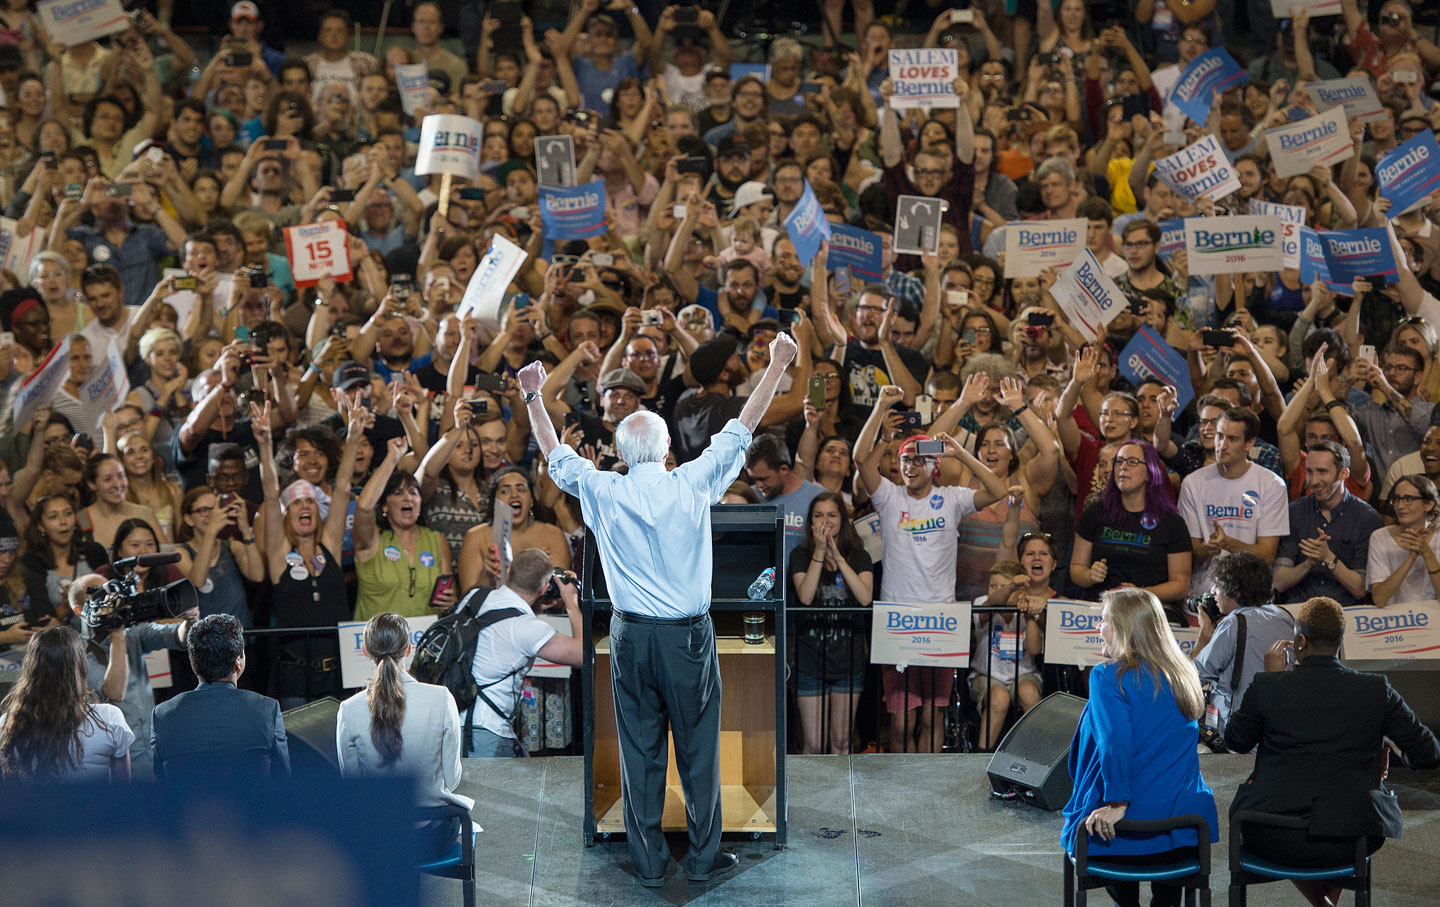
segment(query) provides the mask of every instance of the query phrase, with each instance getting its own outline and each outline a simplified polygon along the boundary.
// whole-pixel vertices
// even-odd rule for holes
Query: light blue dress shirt
[[[662,462],[637,464],[626,475],[598,469],[566,444],[553,448],[548,461],[551,477],[562,490],[579,498],[587,525],[596,536],[607,586],[616,610],[655,618],[676,619],[701,615],[709,609],[712,572],[710,509],[740,473],[752,436],[739,420],[732,419],[712,439],[710,445],[699,457],[667,473]]]

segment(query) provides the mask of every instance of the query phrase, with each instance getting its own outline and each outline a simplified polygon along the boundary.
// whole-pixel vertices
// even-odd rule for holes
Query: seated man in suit
[[[236,685],[246,666],[242,626],[234,616],[218,613],[201,619],[189,630],[188,647],[190,663],[201,683],[195,690],[181,694],[155,708],[151,726],[156,778],[222,778],[240,776],[289,776],[289,759],[285,726],[277,700],[249,691],[238,689]]]
[[[1390,750],[1395,752],[1412,768],[1440,767],[1440,744],[1383,676],[1352,671],[1336,658],[1344,629],[1344,611],[1335,600],[1322,597],[1307,600],[1299,614],[1293,641],[1277,641],[1266,654],[1266,671],[1256,675],[1225,729],[1225,742],[1232,751],[1245,752],[1259,744],[1254,769],[1233,800],[1230,815],[1249,810],[1306,818],[1310,826],[1303,831],[1250,825],[1244,833],[1245,848],[1256,856],[1289,866],[1322,867],[1352,863],[1355,837],[1368,836],[1372,854],[1386,837],[1399,837],[1403,818],[1394,794],[1384,784]],[[1313,906],[1338,904],[1340,892],[1320,882],[1294,882]],[[1294,650],[1295,669],[1287,672],[1287,651]]]

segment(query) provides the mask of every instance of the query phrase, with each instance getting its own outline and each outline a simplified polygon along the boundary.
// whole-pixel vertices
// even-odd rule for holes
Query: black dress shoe
[[[718,876],[738,866],[738,856],[732,852],[722,851],[717,857],[709,870],[704,872],[699,872],[687,869],[687,876],[690,881],[697,882],[709,881]]]
[[[651,888],[656,888],[663,887],[667,879],[662,875],[661,877],[653,878],[638,877],[639,881],[644,887]]]

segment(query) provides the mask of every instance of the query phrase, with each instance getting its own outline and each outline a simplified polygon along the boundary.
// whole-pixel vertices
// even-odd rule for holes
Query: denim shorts
[[[797,672],[797,697],[818,697],[828,693],[847,694],[857,694],[862,691],[864,683],[864,671],[860,671],[849,677],[834,679],[823,679],[819,677]]]

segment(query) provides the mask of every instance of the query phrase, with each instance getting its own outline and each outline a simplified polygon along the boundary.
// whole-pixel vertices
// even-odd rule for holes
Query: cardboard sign
[[[1051,599],[1046,605],[1045,618],[1044,660],[1048,664],[1062,664],[1089,667],[1105,661],[1100,652],[1102,642],[1100,628],[1102,606],[1098,603],[1056,599]]]
[[[1106,325],[1128,306],[1128,299],[1104,270],[1092,252],[1085,248],[1067,271],[1060,275],[1051,292],[1073,327],[1089,340],[1098,339],[1100,326]]]
[[[20,389],[15,393],[12,403],[13,424],[18,432],[31,424],[38,409],[47,404],[68,378],[69,372],[69,346],[70,338],[67,334],[58,343],[23,383]]]
[[[539,137],[533,142],[537,168],[537,181],[540,186],[567,187],[573,186],[575,181],[575,165],[573,136],[565,135]]]
[[[1316,165],[1331,165],[1353,157],[1354,149],[1343,108],[1338,108],[1290,124],[1266,130],[1265,137],[1277,174],[1284,178],[1307,173]]]
[[[819,250],[821,243],[829,239],[831,233],[830,224],[808,181],[805,180],[802,196],[784,221],[784,226],[793,244],[802,266],[807,266]]]
[[[1216,48],[1196,57],[1184,68],[1170,93],[1168,100],[1198,124],[1205,125],[1214,97],[1218,94],[1249,81],[1248,77],[1238,64],[1224,48]]]
[[[1227,217],[1198,217],[1185,219],[1187,255],[1191,275],[1278,271],[1282,266],[1281,237],[1283,231],[1279,218],[1271,216],[1240,215]]]
[[[938,241],[944,207],[940,199],[922,196],[901,195],[897,198],[894,233],[892,247],[895,254],[934,254],[938,249]]]
[[[1333,15],[1340,15],[1342,11],[1341,0],[1271,0],[1272,12],[1275,19],[1283,19],[1292,18],[1297,11],[1305,10],[1311,18]]]
[[[1317,279],[1329,284],[1330,278],[1328,266],[1325,255],[1325,244],[1321,241],[1318,231],[1310,227],[1302,227],[1300,231],[1301,251],[1300,266],[1300,280],[1303,285],[1311,286]],[[1345,291],[1346,295],[1351,295],[1348,286]]]
[[[1281,247],[1283,268],[1299,268],[1301,256],[1300,230],[1304,225],[1306,214],[1305,208],[1267,202],[1257,199],[1250,199],[1250,214],[1279,217],[1282,225]]]
[[[77,46],[98,38],[126,30],[131,25],[120,0],[46,0],[36,6],[36,11],[50,39],[59,42],[68,48]]]
[[[1183,410],[1194,397],[1185,355],[1173,348],[1148,325],[1143,325],[1121,352],[1118,366],[1120,373],[1138,388],[1141,381],[1151,378],[1156,378],[1175,388],[1179,407]]]
[[[1205,196],[1215,201],[1241,189],[1236,172],[1226,156],[1215,135],[1208,134],[1175,154],[1155,161],[1156,167],[1162,178],[1178,192],[1191,200]]]
[[[414,117],[417,111],[429,103],[429,94],[428,65],[423,63],[414,64],[394,64],[393,68],[403,110],[407,116]]]
[[[1324,231],[1318,233],[1331,283],[1341,285],[1348,291],[1354,280],[1360,278],[1382,277],[1389,283],[1399,278],[1393,247],[1386,228],[1370,228],[1368,229]]]
[[[955,108],[960,105],[953,84],[958,72],[958,52],[954,49],[920,49],[889,50],[889,73],[894,89],[889,105],[895,109],[922,108]]]
[[[832,271],[840,267],[849,267],[853,276],[878,283],[883,277],[883,239],[879,234],[844,224],[829,224],[830,234],[827,258],[827,269]]]
[[[1379,160],[1375,168],[1380,196],[1390,201],[1390,208],[1386,213],[1387,219],[1391,220],[1424,204],[1433,193],[1440,190],[1440,147],[1432,130],[1426,129]]]
[[[569,666],[550,662],[541,657],[537,656],[534,660],[530,669],[525,675],[530,677],[569,678],[574,669]],[[546,614],[538,614],[539,619],[552,627],[561,635],[568,637],[572,636],[570,620],[566,615]]]
[[[890,664],[898,667],[927,666],[963,668],[968,666],[971,644],[971,618],[969,602],[928,604],[883,602],[875,601],[873,605],[874,615],[872,625],[871,662],[875,664]]]
[[[513,508],[507,503],[497,500],[493,504],[492,524],[492,542],[497,548],[499,566],[498,583],[503,586],[508,580],[508,574],[514,555],[512,543],[513,523]]]
[[[606,191],[604,180],[595,180],[584,185],[572,187],[539,186],[539,204],[546,239],[564,240],[589,239],[606,233]]]
[[[81,423],[74,426],[77,431],[94,431],[99,428],[105,415],[126,398],[131,388],[122,352],[117,348],[116,340],[112,340],[105,351],[91,350],[95,360],[91,375],[77,388],[77,396],[85,413]]]
[[[865,516],[857,517],[854,522],[854,527],[873,563],[879,564],[883,559],[884,547],[881,532],[881,520],[878,514],[872,513]]]
[[[1162,117],[1166,132],[1181,132],[1187,119],[1186,114],[1169,101],[1169,96],[1180,76],[1181,68],[1177,65],[1173,65],[1152,71],[1152,84],[1159,97],[1163,99]]]
[[[473,272],[460,305],[456,313],[458,317],[468,311],[473,311],[477,320],[489,331],[499,330],[501,311],[507,288],[528,256],[522,248],[497,233],[492,238],[490,247]]]
[[[1161,230],[1161,240],[1159,250],[1159,254],[1162,259],[1168,261],[1173,257],[1174,253],[1184,247],[1184,220],[1180,218],[1160,221],[1158,225]]]
[[[482,123],[468,117],[449,114],[433,114],[422,119],[421,135],[415,168],[415,172],[420,175],[446,173],[472,180],[478,175],[484,127]]]
[[[1079,258],[1086,249],[1088,222],[1084,217],[1064,220],[1011,222],[1005,226],[1005,246],[1004,277],[1035,277],[1046,267],[1059,271],[1068,267]]]
[[[347,231],[344,220],[333,219],[319,223],[303,224],[286,228],[284,234],[287,254],[294,284],[301,288],[313,286],[320,280],[328,277],[340,281],[349,281],[352,275]]]
[[[1304,83],[1304,87],[1319,111],[1327,111],[1338,106],[1343,107],[1348,118],[1368,122],[1388,118],[1389,114],[1382,105],[1368,75]]]
[[[339,622],[337,631],[340,647],[340,664],[342,676],[342,686],[347,689],[356,689],[364,686],[374,673],[374,661],[362,653],[362,648],[366,621]],[[425,631],[438,619],[438,615],[427,615],[419,617],[404,618],[410,627],[410,639],[412,646],[416,644]],[[408,671],[414,655],[413,651],[402,659],[402,667]]]
[[[1359,605],[1344,608],[1346,625],[1343,641],[1343,655],[1348,659],[1392,659],[1407,660],[1440,658],[1440,601],[1426,601],[1406,604],[1391,604],[1383,608]]]

